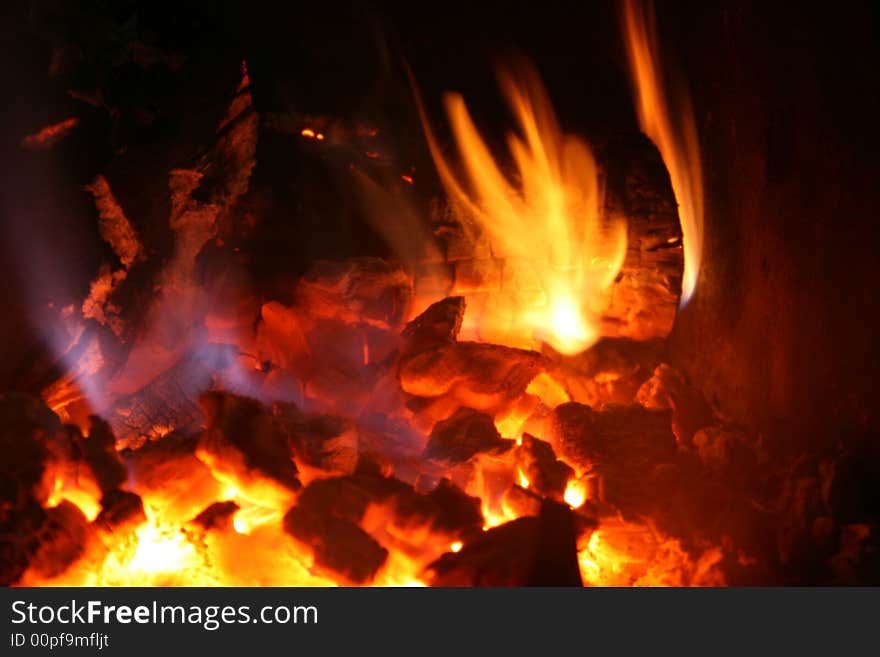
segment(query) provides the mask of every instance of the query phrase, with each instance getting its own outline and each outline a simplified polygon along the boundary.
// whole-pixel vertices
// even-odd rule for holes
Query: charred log
[[[286,436],[278,427],[265,407],[259,401],[224,393],[213,392],[202,395],[200,400],[207,420],[207,427],[199,438],[197,456],[211,467],[213,473],[227,477],[245,488],[260,487],[264,478],[276,483],[278,488],[291,492],[298,490],[301,486]]]
[[[441,460],[453,464],[464,463],[477,454],[484,453],[501,453],[510,449],[514,445],[513,441],[502,439],[495,426],[492,417],[469,408],[461,408],[453,416],[436,424],[432,431],[423,454],[428,458]]]

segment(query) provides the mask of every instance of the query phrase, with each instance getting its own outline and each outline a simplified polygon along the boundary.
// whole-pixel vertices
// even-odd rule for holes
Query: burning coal
[[[835,472],[826,463],[800,463],[782,473],[763,471],[759,440],[714,412],[698,388],[662,359],[677,309],[693,292],[699,265],[699,182],[694,135],[671,121],[643,17],[626,5],[644,129],[659,147],[637,134],[590,149],[584,139],[564,132],[536,72],[528,65],[500,72],[500,83],[517,123],[506,153],[493,153],[458,94],[447,95],[446,107],[460,161],[451,164],[422,113],[429,145],[448,198],[438,200],[430,228],[403,195],[366,174],[365,160],[387,164],[374,132],[315,117],[259,115],[253,105],[247,68],[208,144],[160,175],[167,217],[139,223],[110,174],[91,181],[100,235],[114,255],[97,273],[83,302],[53,309],[56,328],[49,337],[55,361],[30,394],[0,394],[1,518],[0,582],[27,585],[439,585],[708,585],[769,580],[768,571],[791,562],[803,541],[829,539],[828,505]],[[259,140],[269,134],[290,146],[345,159],[355,188],[398,257],[321,258],[275,286],[254,283],[252,229],[269,218],[251,190]],[[853,525],[837,557],[845,570],[848,549],[866,539],[865,527]],[[411,194],[415,179],[407,167],[389,167],[389,177]]]

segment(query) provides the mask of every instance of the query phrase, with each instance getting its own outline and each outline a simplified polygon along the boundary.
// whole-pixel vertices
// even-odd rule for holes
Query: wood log
[[[577,560],[576,537],[576,521],[568,506],[544,500],[537,517],[523,517],[483,532],[458,552],[445,554],[426,568],[426,575],[433,586],[582,586]]]

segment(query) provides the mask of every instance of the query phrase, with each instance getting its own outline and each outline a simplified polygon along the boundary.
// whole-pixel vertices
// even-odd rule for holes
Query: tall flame
[[[626,255],[626,228],[622,221],[607,226],[600,216],[601,195],[596,164],[588,145],[579,137],[562,133],[549,99],[536,71],[525,63],[517,71],[499,70],[499,83],[517,122],[520,134],[508,134],[508,145],[515,168],[514,183],[504,174],[474,124],[461,95],[452,92],[445,95],[445,105],[461,158],[462,178],[454,174],[435,141],[423,108],[419,107],[428,143],[441,179],[453,203],[488,237],[495,256],[505,259],[507,268],[519,267],[532,289],[513,284],[480,320],[492,324],[492,341],[518,346],[543,340],[562,353],[578,353],[600,338],[598,326],[606,297]]]
[[[623,4],[623,29],[641,129],[657,146],[669,172],[672,186],[679,208],[684,250],[684,269],[682,285],[681,307],[685,306],[692,297],[698,281],[702,251],[703,231],[703,191],[698,138],[692,106],[686,92],[677,96],[674,112],[670,107],[664,88],[659,45],[652,2],[647,3],[647,11],[641,0],[625,0]]]

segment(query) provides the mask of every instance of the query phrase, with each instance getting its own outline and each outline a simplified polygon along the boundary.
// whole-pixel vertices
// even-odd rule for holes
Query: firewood
[[[372,464],[361,460],[354,475],[317,479],[304,488],[297,498],[296,506],[310,513],[323,516],[334,516],[359,524],[370,505],[386,502],[396,495],[407,495],[412,491],[411,487],[394,478],[385,476]]]
[[[108,424],[96,416],[91,416],[91,426],[88,437],[82,441],[84,448],[85,457],[89,464],[101,491],[105,493],[120,487],[125,482],[127,474],[123,463],[116,449],[116,440]]]
[[[135,393],[116,399],[106,418],[123,447],[137,448],[148,440],[159,438],[174,429],[187,433],[195,432],[203,426],[204,416],[198,402],[200,395],[211,387],[215,375],[234,365],[238,350],[228,345],[208,344],[192,353],[186,354],[175,364],[161,373]]]
[[[551,502],[544,502],[537,517],[523,517],[485,531],[463,547],[459,553],[446,553],[426,568],[426,575],[433,586],[579,586],[581,582],[577,561],[576,538],[572,514],[566,506]]]
[[[278,427],[266,408],[256,400],[218,392],[209,392],[201,396],[200,401],[207,420],[207,427],[199,437],[197,456],[209,466],[215,474],[238,485],[244,493],[259,499],[262,487],[269,486],[274,494],[289,497],[301,487],[297,470],[285,435]]]
[[[191,523],[205,530],[229,531],[232,526],[233,516],[241,507],[235,502],[230,500],[229,501],[217,502],[213,503],[192,519]]]
[[[402,333],[405,342],[402,351],[406,355],[422,352],[437,346],[452,343],[456,340],[463,318],[466,304],[464,298],[460,296],[446,298],[431,305],[417,317],[407,324]]]
[[[411,298],[411,282],[403,269],[380,258],[363,257],[340,261],[319,261],[299,280],[295,293],[298,305],[317,318],[333,318],[354,323],[366,322],[385,327],[395,327],[400,325],[408,311]]]
[[[89,523],[82,511],[74,504],[65,500],[57,506],[47,510],[45,520],[34,536],[36,546],[27,566],[31,572],[42,577],[52,577],[62,573],[85,553],[91,534]]]
[[[439,532],[457,538],[464,538],[479,532],[484,521],[481,510],[480,499],[469,496],[447,479],[442,479],[434,490],[425,495],[411,491],[395,496],[393,523],[398,527],[405,530],[409,527],[427,528],[433,532]]]
[[[537,529],[539,537],[537,547],[526,584],[528,586],[583,586],[577,558],[577,540],[579,527],[574,515],[567,505],[549,500],[545,500],[539,513]]]
[[[531,516],[537,516],[540,511],[542,500],[541,496],[532,491],[517,484],[513,484],[504,495],[502,502],[503,508],[510,510],[516,517]]]
[[[552,445],[566,461],[584,472],[607,463],[627,462],[633,468],[637,462],[647,466],[672,460],[676,453],[675,438],[671,432],[670,411],[647,409],[639,405],[609,405],[599,412],[574,401],[560,405],[555,409],[550,425],[550,436]]]
[[[22,508],[30,502],[44,503],[50,492],[43,487],[43,478],[50,452],[48,446],[49,442],[65,440],[62,426],[57,416],[38,398],[16,393],[0,393],[0,447],[3,457],[0,467],[0,503],[4,513]]]
[[[352,474],[355,470],[358,460],[358,433],[354,425],[348,420],[335,416],[300,412],[293,404],[276,403],[271,409],[277,425],[285,434],[296,458],[302,462],[328,472],[343,474]]]
[[[657,366],[652,375],[639,389],[635,400],[648,408],[668,408],[672,410],[672,429],[681,444],[690,445],[695,433],[714,422],[714,414],[700,391],[688,383],[682,373],[664,362]]]
[[[549,355],[552,363],[548,368],[548,373],[565,391],[571,400],[599,409],[606,404],[632,404],[640,387],[651,375],[659,361],[663,345],[660,340],[638,341],[627,338],[602,338],[588,350],[576,355],[568,356],[554,353],[545,345],[545,354]]]
[[[424,451],[425,458],[440,460],[452,464],[464,463],[478,453],[501,453],[512,448],[515,442],[502,439],[495,426],[492,417],[469,408],[461,408],[451,417],[435,424]]]
[[[115,534],[124,534],[130,532],[146,520],[142,499],[135,493],[119,490],[114,490],[104,494],[101,500],[102,510],[94,522],[95,526]]]
[[[537,549],[538,521],[536,517],[523,517],[487,530],[474,540],[464,545],[458,553],[446,553],[426,568],[426,577],[432,586],[524,586],[528,580],[530,567]]]
[[[387,559],[388,551],[383,547],[356,523],[338,516],[315,512],[298,505],[289,510],[284,517],[283,524],[285,532],[312,550],[315,565],[343,578],[354,584],[363,584],[370,580]]]
[[[400,363],[399,376],[401,386],[406,393],[422,397],[438,397],[448,393],[463,404],[480,410],[489,411],[500,408],[522,395],[530,381],[546,367],[546,359],[536,352],[497,345],[472,342],[455,342],[403,358]]]
[[[574,475],[574,470],[562,461],[558,461],[551,445],[528,434],[524,433],[520,444],[513,449],[513,457],[517,467],[529,482],[527,486],[541,496],[548,497],[561,501],[565,491],[567,483]]]
[[[173,432],[160,439],[145,444],[136,450],[126,449],[121,454],[132,481],[136,483],[137,490],[147,503],[155,502],[161,504],[165,516],[182,521],[192,517],[207,505],[221,497],[223,488],[214,477],[209,467],[195,456],[198,443],[197,437],[186,437],[177,432]]]

